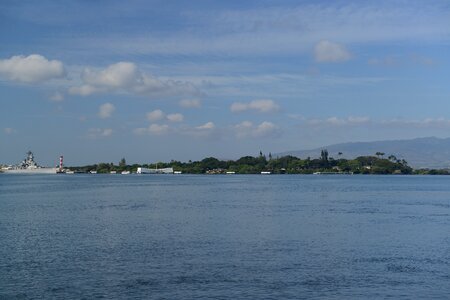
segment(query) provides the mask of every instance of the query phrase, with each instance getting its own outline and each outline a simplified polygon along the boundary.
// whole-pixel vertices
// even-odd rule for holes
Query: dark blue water
[[[446,299],[450,298],[450,177],[392,176],[260,176],[127,175],[0,175],[0,298],[11,299],[246,299],[292,299],[399,298]]]

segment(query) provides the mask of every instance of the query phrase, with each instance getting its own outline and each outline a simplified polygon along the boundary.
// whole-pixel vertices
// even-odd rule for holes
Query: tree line
[[[136,164],[128,165],[124,157],[117,166],[113,163],[101,163],[92,165],[73,167],[68,168],[81,172],[97,171],[99,173],[110,173],[111,171],[120,172],[125,171],[136,172],[138,167],[153,168],[164,168],[171,167],[176,171],[192,174],[206,174],[204,173],[217,174],[232,172],[239,174],[258,174],[262,172],[270,172],[273,174],[311,174],[317,172],[350,173],[357,174],[412,174],[415,172],[404,159],[397,159],[393,154],[385,158],[384,153],[378,152],[373,156],[362,156],[352,159],[339,158],[343,153],[339,153],[337,158],[330,157],[328,151],[325,149],[321,151],[319,158],[312,158],[308,157],[303,159],[290,155],[279,157],[273,157],[271,153],[267,156],[260,151],[259,155],[255,156],[245,156],[235,160],[220,160],[214,157],[208,157],[198,161],[192,161],[184,162],[173,160],[169,162],[161,162],[149,164]]]

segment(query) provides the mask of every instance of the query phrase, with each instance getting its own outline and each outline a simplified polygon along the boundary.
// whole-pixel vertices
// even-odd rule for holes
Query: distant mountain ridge
[[[365,155],[375,155],[376,152],[384,152],[386,157],[393,155],[400,159],[404,159],[414,168],[450,168],[450,138],[424,137],[426,138],[420,138],[405,140],[391,140],[367,142],[355,142],[335,144],[309,150],[304,150],[288,151],[276,154],[277,156],[291,155],[303,158],[310,157],[312,158],[319,157],[321,149],[327,149],[331,157],[338,158],[338,153],[343,152],[340,157],[349,159]]]

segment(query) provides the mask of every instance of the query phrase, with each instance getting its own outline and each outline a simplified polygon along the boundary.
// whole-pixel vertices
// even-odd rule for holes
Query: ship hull
[[[57,172],[58,168],[37,168],[35,169],[3,169],[2,171],[6,174],[57,174]]]

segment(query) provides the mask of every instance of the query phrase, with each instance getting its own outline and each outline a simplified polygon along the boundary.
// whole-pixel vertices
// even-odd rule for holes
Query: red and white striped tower
[[[59,171],[62,171],[63,169],[63,157],[61,154],[59,162]]]

